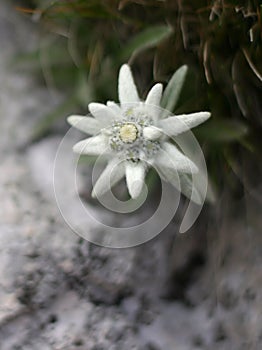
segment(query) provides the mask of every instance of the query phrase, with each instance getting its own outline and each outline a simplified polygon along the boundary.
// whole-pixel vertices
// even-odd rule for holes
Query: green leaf
[[[167,26],[161,26],[163,25],[159,26],[150,27],[141,32],[134,37],[133,38],[122,51],[120,54],[122,60],[127,60],[131,55],[131,59],[135,59],[133,58],[140,52],[147,49],[155,46],[166,37],[171,34],[171,28]]]
[[[79,69],[78,73],[78,77],[76,86],[75,91],[76,89],[76,96],[80,105],[84,108],[86,109],[89,102],[91,102],[94,97],[93,98],[93,93],[92,84],[89,83],[88,79],[87,74],[83,69]]]
[[[78,158],[78,162],[79,164],[90,165],[94,165],[98,160],[98,162],[100,161],[101,163],[102,159],[100,156],[99,161],[97,156],[90,156],[86,154],[84,155],[80,155],[79,160]]]
[[[199,127],[195,133],[197,137],[199,137],[208,141],[216,143],[219,142],[232,142],[240,139],[247,135],[248,131],[248,127],[243,123],[239,121],[233,120],[216,120],[211,120]]]
[[[158,175],[155,169],[154,168],[150,168],[150,170],[148,172],[146,179],[146,183],[148,187],[149,192],[150,191],[155,187],[158,182]]]
[[[189,68],[186,65],[182,66],[174,73],[164,91],[161,103],[161,107],[167,110],[166,114],[168,111],[172,112],[175,108],[178,102],[183,85],[185,81],[188,69]],[[165,112],[164,115],[165,117]]]

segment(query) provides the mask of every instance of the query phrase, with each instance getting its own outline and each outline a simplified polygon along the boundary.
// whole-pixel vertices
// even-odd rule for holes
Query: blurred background
[[[0,232],[0,350],[47,350],[189,350],[193,349],[258,350],[262,344],[262,254],[261,243],[262,219],[261,144],[262,116],[262,6],[260,1],[117,0],[11,1],[2,0],[0,6],[0,155],[0,191],[1,195]],[[189,68],[174,114],[210,110],[213,117],[206,123],[193,130],[204,152],[215,201],[206,203],[200,216],[191,230],[183,235],[176,234],[188,200],[183,199],[176,215],[161,235],[141,246],[121,250],[98,247],[78,237],[65,223],[56,205],[52,182],[54,158],[59,144],[67,130],[66,116],[73,113],[86,114],[89,101],[117,100],[117,77],[120,65],[130,63],[141,97],[145,95],[156,81],[167,85],[174,72],[185,63]],[[82,189],[81,197],[94,212],[116,224],[129,219],[106,213],[91,197],[90,176],[94,159],[85,156],[80,165]],[[72,190],[72,153],[65,150],[62,160],[65,171],[60,186],[73,213],[76,199]],[[159,181],[151,178],[150,187],[153,194],[146,206],[155,208]],[[131,224],[139,222],[144,214],[140,209],[132,218]],[[85,136],[76,130],[75,141]]]

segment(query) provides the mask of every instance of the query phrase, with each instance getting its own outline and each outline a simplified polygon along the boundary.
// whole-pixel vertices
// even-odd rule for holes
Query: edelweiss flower
[[[152,87],[143,103],[140,99],[129,66],[125,64],[120,68],[118,87],[120,106],[114,102],[108,101],[106,105],[98,103],[90,103],[88,107],[94,117],[73,115],[68,118],[68,122],[73,126],[93,136],[77,143],[73,148],[76,153],[92,155],[106,155],[108,159],[108,164],[98,179],[92,191],[92,196],[97,197],[105,193],[124,176],[129,193],[132,198],[137,198],[141,192],[145,176],[149,166],[155,167],[162,178],[175,186],[179,187],[177,174],[192,174],[198,171],[197,166],[172,143],[167,135],[174,136],[202,123],[210,117],[210,112],[202,112],[183,115],[168,116],[163,118],[160,103],[163,89],[162,84],[158,83]]]

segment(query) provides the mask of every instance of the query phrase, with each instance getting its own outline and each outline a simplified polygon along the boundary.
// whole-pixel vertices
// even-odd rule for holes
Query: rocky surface
[[[81,239],[65,223],[57,207],[53,192],[52,175],[54,158],[62,136],[58,134],[47,137],[33,144],[29,142],[34,123],[53,107],[62,96],[37,85],[33,77],[10,65],[10,61],[18,52],[31,50],[38,44],[38,34],[35,26],[17,14],[9,3],[2,1],[0,5],[0,38],[1,42],[0,61],[0,116],[1,120],[0,137],[0,191],[1,199],[0,222],[0,350],[7,350],[82,350],[189,350],[194,349],[233,350],[260,349],[262,344],[261,249],[261,221],[260,214],[261,202],[248,195],[237,204],[232,205],[232,201],[225,193],[214,208],[206,208],[191,232],[179,237],[174,237],[178,226],[174,220],[160,236],[143,245],[128,249],[110,249],[98,247]],[[75,198],[72,189],[70,172],[72,159],[70,153],[64,153],[65,176],[61,180],[61,187],[73,211]],[[95,207],[98,215],[102,214],[99,207]]]

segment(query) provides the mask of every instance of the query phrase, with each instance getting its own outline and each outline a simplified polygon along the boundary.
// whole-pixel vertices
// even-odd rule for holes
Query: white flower
[[[147,170],[151,166],[156,168],[162,178],[179,188],[177,172],[182,176],[198,172],[197,166],[170,141],[167,135],[175,136],[207,120],[210,116],[210,112],[203,112],[181,115],[170,116],[162,119],[160,104],[163,89],[162,84],[155,84],[149,92],[144,102],[140,100],[129,65],[125,64],[120,68],[118,87],[120,106],[114,102],[108,101],[106,105],[98,103],[90,103],[88,107],[94,117],[73,115],[68,118],[68,122],[73,126],[93,136],[77,143],[73,148],[76,153],[92,155],[107,155],[108,164],[98,179],[92,191],[92,196],[97,197],[105,193],[124,176],[129,193],[132,198],[137,198],[141,192]]]

